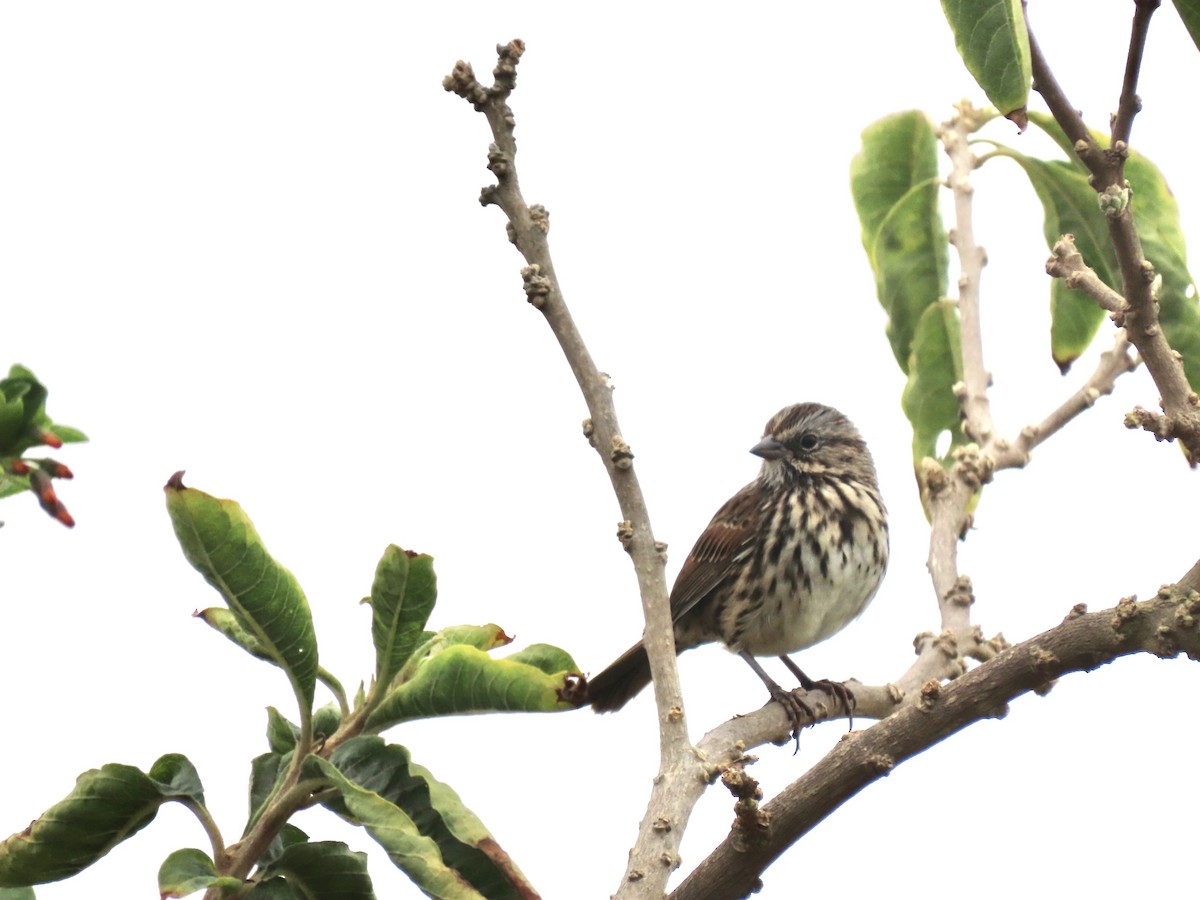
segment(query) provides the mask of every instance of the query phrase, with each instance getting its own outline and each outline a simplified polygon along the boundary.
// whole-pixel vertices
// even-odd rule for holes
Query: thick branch
[[[585,434],[601,456],[624,518],[617,533],[634,561],[646,624],[644,640],[649,658],[659,715],[661,775],[656,781],[622,887],[639,896],[662,896],[687,821],[672,820],[672,827],[661,827],[661,794],[677,779],[699,779],[699,772],[684,721],[664,567],[665,547],[654,540],[646,504],[632,466],[633,454],[620,429],[606,376],[599,372],[570,315],[553,266],[548,243],[549,215],[543,207],[527,205],[520,191],[515,160],[514,117],[506,101],[515,86],[516,67],[524,51],[524,43],[518,40],[497,47],[499,58],[492,87],[480,86],[469,64],[459,61],[443,86],[470,101],[487,118],[495,141],[488,152],[488,165],[498,182],[482,189],[481,203],[498,205],[508,218],[508,235],[529,265],[521,271],[528,301],[544,315],[560,345],[585,398],[590,417],[584,425]]]
[[[781,853],[864,787],[889,774],[897,765],[976,721],[1005,715],[1009,701],[1030,691],[1043,690],[1055,679],[1072,672],[1089,671],[1126,655],[1143,652],[1170,659],[1181,653],[1200,660],[1200,595],[1166,588],[1153,600],[1141,604],[1127,598],[1112,609],[1088,615],[1082,606],[1075,607],[1062,624],[1005,651],[950,684],[926,683],[917,701],[864,731],[850,733],[819,763],[760,810],[768,828],[747,838],[733,833],[670,895],[673,900],[714,900],[744,897],[760,885],[759,876]]]

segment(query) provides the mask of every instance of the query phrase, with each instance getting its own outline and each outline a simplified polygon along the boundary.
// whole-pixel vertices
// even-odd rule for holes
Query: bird
[[[889,553],[887,515],[871,454],[859,431],[841,412],[819,403],[805,402],[784,407],[767,421],[762,438],[749,451],[763,460],[757,478],[738,491],[718,510],[693,547],[674,582],[669,599],[677,653],[716,641],[743,658],[766,685],[772,699],[784,706],[797,738],[805,713],[811,722],[814,711],[793,693],[784,690],[765,671],[756,657],[778,656],[807,691],[820,687],[838,696],[851,715],[854,697],[842,683],[810,679],[788,656],[830,638],[857,618],[875,596],[886,569]],[[652,681],[644,644],[640,641],[588,682],[588,697],[594,712],[619,710]]]

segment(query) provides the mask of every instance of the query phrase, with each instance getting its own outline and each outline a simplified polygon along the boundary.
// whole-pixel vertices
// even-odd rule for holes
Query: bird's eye
[[[819,446],[820,442],[819,438],[814,433],[805,433],[799,438],[798,443],[799,448],[805,452],[812,452]]]

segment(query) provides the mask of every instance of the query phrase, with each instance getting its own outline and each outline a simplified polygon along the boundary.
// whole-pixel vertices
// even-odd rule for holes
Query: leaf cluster
[[[426,628],[437,599],[432,557],[389,545],[378,564],[369,597],[376,671],[351,701],[336,678],[320,665],[315,631],[307,600],[294,575],[272,557],[240,505],[184,486],[180,472],[166,486],[168,512],[184,555],[226,602],[196,615],[249,654],[282,670],[298,705],[297,723],[273,708],[268,711],[268,751],[252,761],[249,797],[250,816],[240,840],[228,848],[205,807],[200,775],[184,755],[167,754],[145,771],[113,762],[81,775],[73,791],[24,830],[0,843],[0,891],[74,876],[152,822],[163,803],[180,802],[195,813],[211,836],[211,851],[185,847],[169,855],[158,872],[161,896],[178,898],[203,889],[212,897],[294,898],[370,898],[374,895],[364,856],[340,842],[316,841],[287,821],[295,811],[318,804],[366,831],[423,892],[445,898],[518,897],[533,895],[525,877],[456,793],[378,732],[415,718],[496,711],[562,711],[576,708],[582,700],[582,678],[568,653],[540,644],[498,659],[490,652],[511,642],[498,625]],[[313,709],[318,682],[330,690],[335,702]]]
[[[32,490],[43,510],[69,528],[75,522],[59,499],[51,482],[54,478],[69,479],[74,477],[67,466],[49,457],[35,458],[27,456],[28,451],[40,445],[58,449],[65,443],[83,442],[88,438],[78,429],[52,421],[45,408],[49,391],[28,368],[13,364],[6,378],[0,379],[0,499]]]
[[[962,431],[960,401],[954,387],[962,380],[962,350],[957,302],[946,297],[950,240],[938,205],[946,182],[938,170],[938,129],[918,110],[887,116],[864,129],[861,148],[851,165],[852,192],[862,230],[862,242],[875,275],[878,299],[888,316],[887,335],[895,357],[907,379],[901,403],[912,426],[914,467],[930,456],[948,466],[954,451],[969,441]],[[1027,111],[1027,120],[1046,132],[1065,152],[1068,159],[1042,159],[992,139],[977,139],[991,150],[980,158],[980,166],[1001,158],[1015,162],[1026,176],[1043,210],[1042,230],[1049,250],[1062,234],[1073,234],[1080,251],[1107,286],[1121,292],[1122,282],[1103,211],[1084,168],[1061,129],[1049,115]],[[1200,311],[1186,262],[1186,248],[1176,203],[1159,169],[1146,157],[1131,150],[1126,165],[1135,222],[1146,253],[1163,279],[1158,296],[1164,332],[1181,355],[1192,388],[1200,390]],[[1094,301],[1061,279],[1050,279],[1049,346],[1051,358],[1063,373],[1091,345],[1106,314]],[[986,126],[995,116],[979,115],[978,128]]]

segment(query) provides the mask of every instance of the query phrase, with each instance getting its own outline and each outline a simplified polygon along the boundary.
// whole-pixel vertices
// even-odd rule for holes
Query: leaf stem
[[[218,860],[225,854],[225,846],[222,835],[218,826],[205,805],[189,797],[181,797],[178,801],[195,815],[208,835],[212,851],[213,860]]]
[[[330,691],[333,695],[337,703],[343,719],[350,713],[350,708],[344,688],[338,679],[331,673],[322,667],[318,668],[317,677]]]

